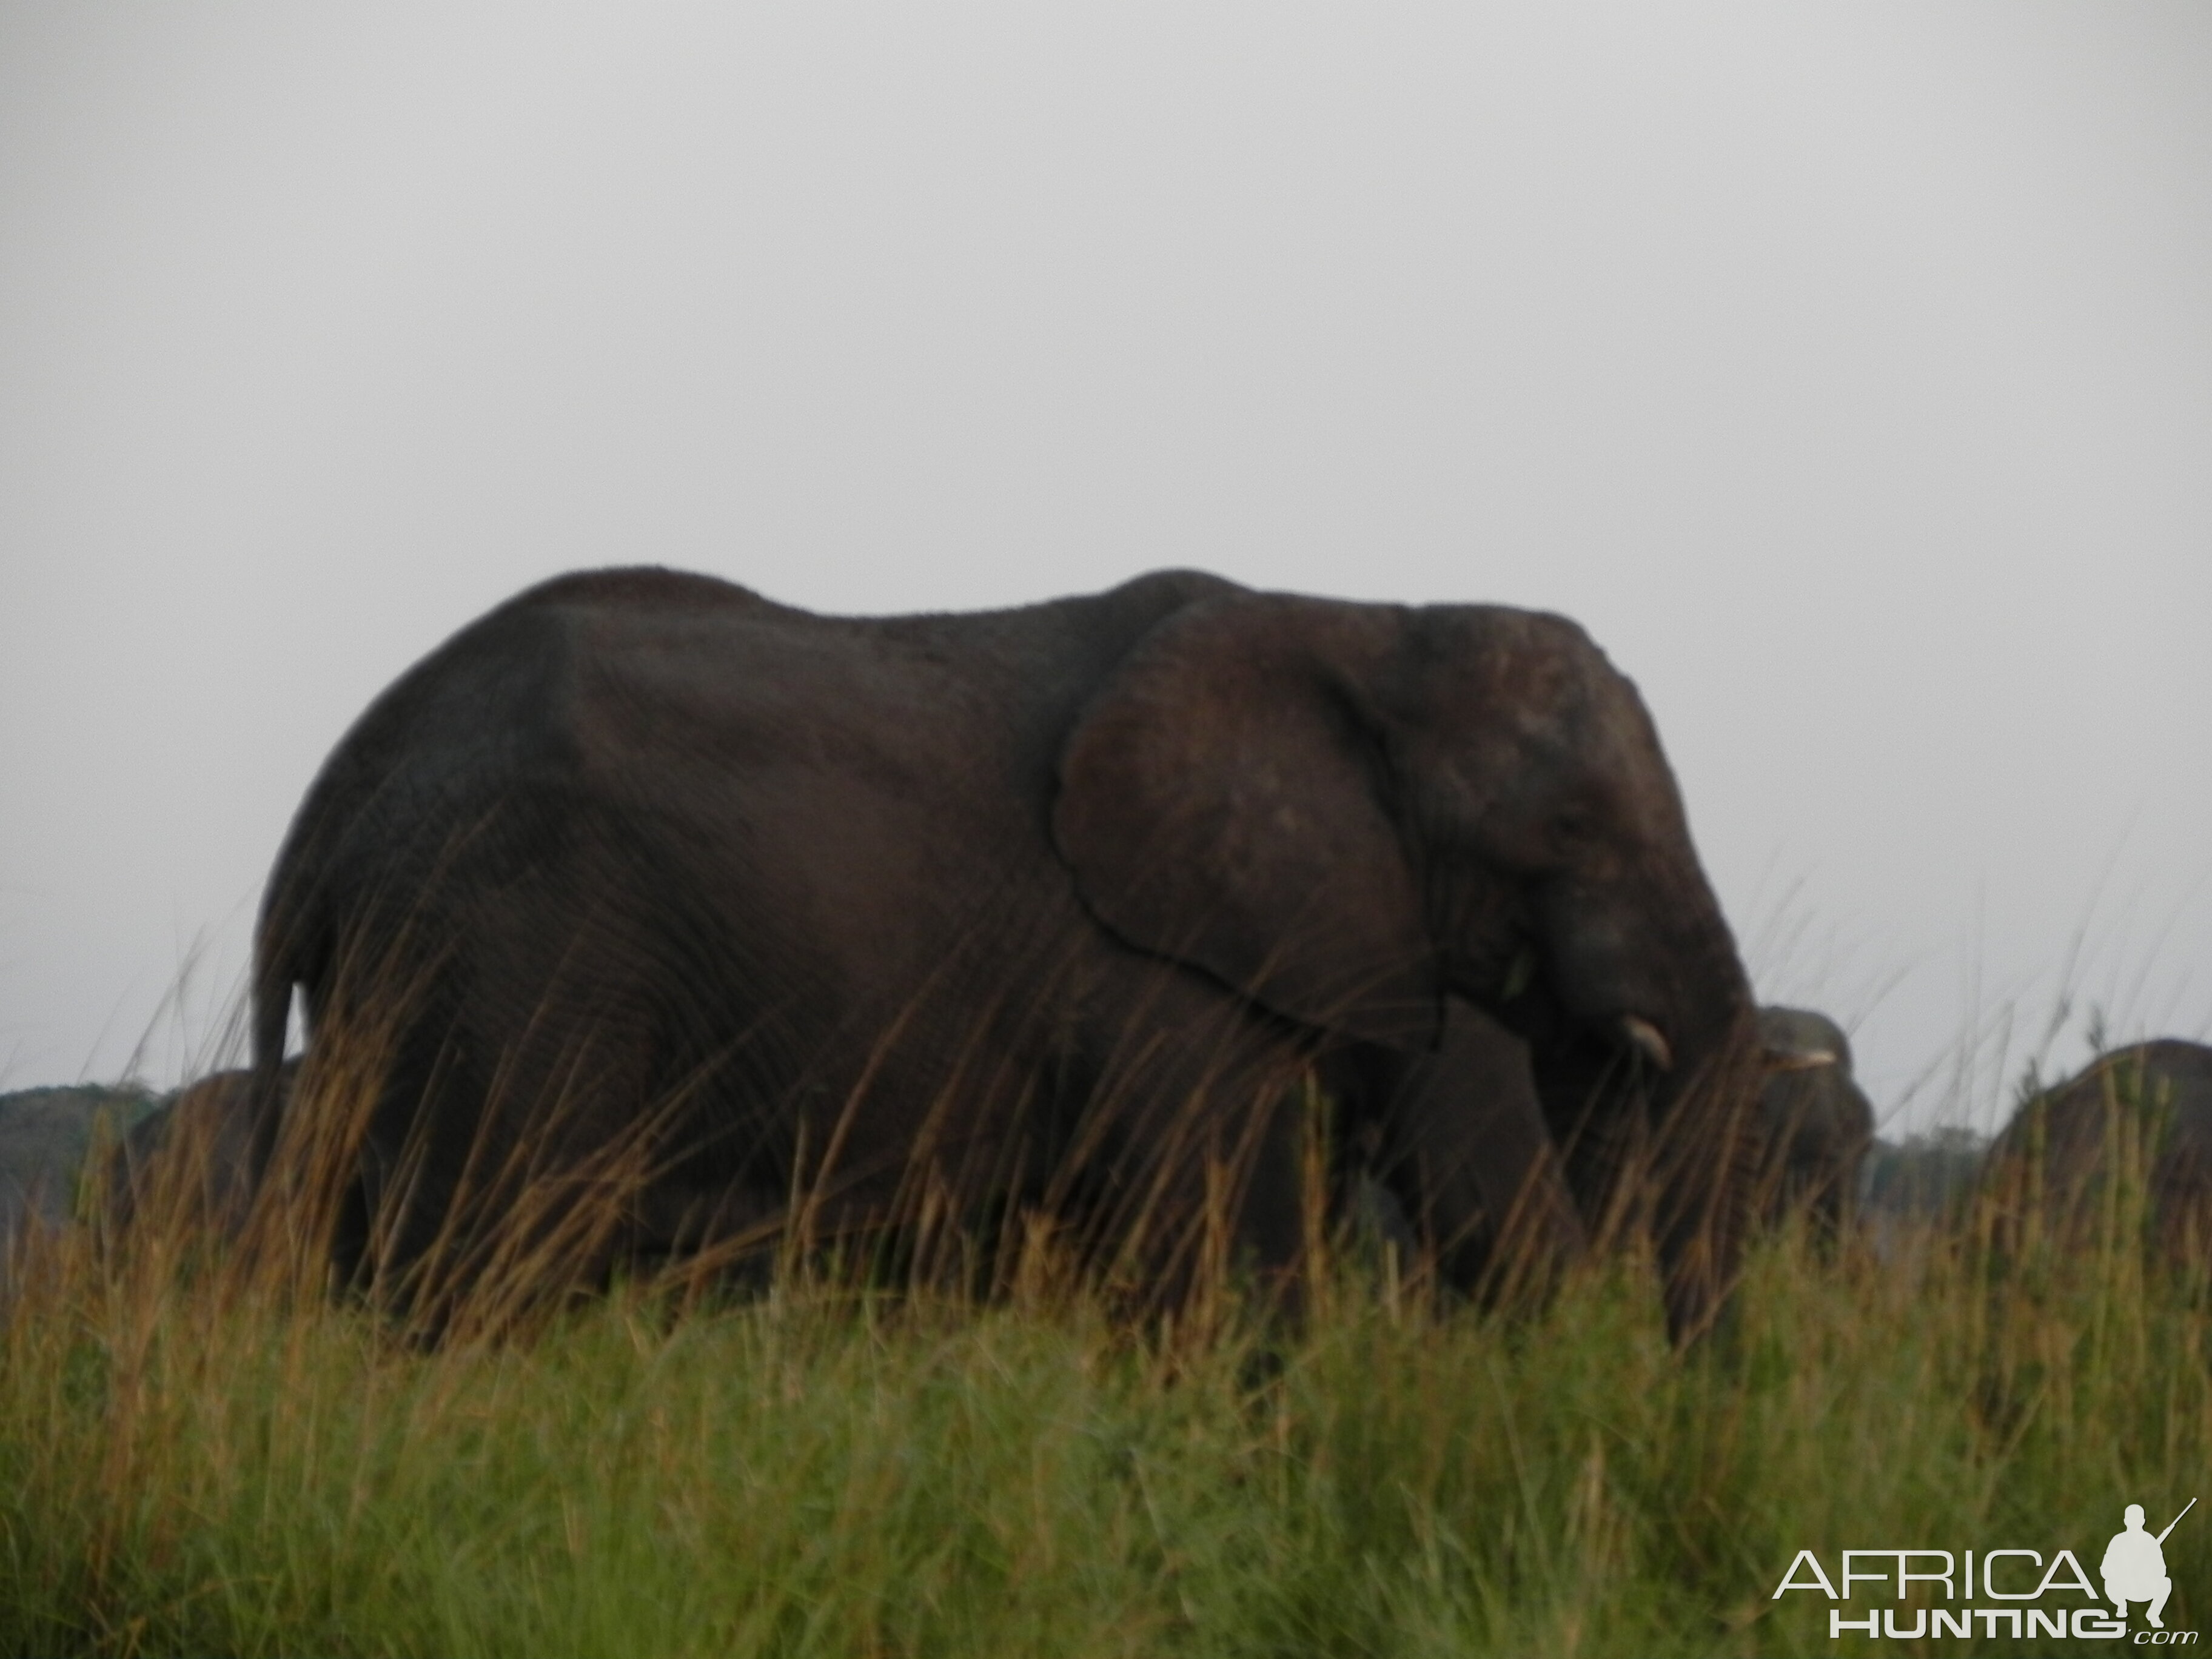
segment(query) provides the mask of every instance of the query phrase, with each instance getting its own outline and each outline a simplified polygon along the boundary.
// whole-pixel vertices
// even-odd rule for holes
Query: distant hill
[[[73,1212],[78,1176],[97,1135],[112,1146],[160,1105],[162,1097],[137,1086],[83,1085],[29,1089],[0,1095],[0,1251],[3,1251],[33,1212],[51,1225],[68,1222]]]

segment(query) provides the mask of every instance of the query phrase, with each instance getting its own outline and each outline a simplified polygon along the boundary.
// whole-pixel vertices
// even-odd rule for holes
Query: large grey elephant
[[[1285,1283],[1301,1256],[1311,1142],[1300,1103],[1324,1093],[1339,1103],[1340,1139],[1429,1151],[1389,1163],[1406,1209],[1449,1237],[1486,1193],[1551,1188],[1553,1123],[1586,1114],[1649,1115],[1661,1153],[1655,1198],[1672,1328],[1703,1326],[1734,1267],[1755,1140],[1745,1123],[1757,1066],[1747,982],[1650,719],[1632,686],[1569,621],[1497,607],[1362,605],[1250,590],[1195,572],[1155,573],[1106,592],[992,613],[850,619],[802,613],[711,578],[632,568],[555,579],[474,623],[394,684],[341,740],[302,804],[266,890],[254,965],[257,1170],[342,1115],[337,1075],[374,1075],[336,1236],[339,1268],[398,1285],[435,1255],[447,1285],[470,1283],[520,1215],[580,1237],[571,1198],[623,1200],[592,1249],[684,1250],[785,1231],[834,1237],[930,1214],[1022,1212],[1068,1241],[1098,1272],[1170,1293],[1212,1252]],[[1513,1115],[1451,1060],[1453,1000],[1500,1017],[1527,1041],[1544,1119]],[[278,1067],[295,986],[305,992],[307,1062],[285,1111]]]
[[[1757,1025],[1768,1073],[1759,1095],[1759,1116],[1767,1149],[1761,1183],[1765,1210],[1771,1218],[1803,1207],[1827,1238],[1839,1237],[1853,1218],[1863,1164],[1874,1144],[1875,1123],[1874,1109],[1855,1079],[1849,1038],[1832,1019],[1814,1011],[1771,1006],[1759,1009]]]
[[[2106,1053],[2075,1077],[2026,1101],[1989,1149],[1984,1183],[2014,1221],[2033,1209],[2063,1236],[2097,1224],[2115,1157],[2126,1160],[2144,1176],[2152,1227],[2171,1252],[2201,1263],[2212,1260],[2212,1048],[2183,1040],[2160,1038]]]

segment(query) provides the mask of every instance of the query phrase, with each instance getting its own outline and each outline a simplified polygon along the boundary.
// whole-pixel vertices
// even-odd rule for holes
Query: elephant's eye
[[[1594,832],[1593,823],[1588,812],[1571,809],[1554,815],[1547,826],[1547,839],[1554,851],[1562,854],[1571,854],[1587,845]]]

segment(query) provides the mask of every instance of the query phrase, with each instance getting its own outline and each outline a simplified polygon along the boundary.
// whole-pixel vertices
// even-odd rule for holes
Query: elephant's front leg
[[[1432,1054],[1389,1056],[1368,1068],[1381,1145],[1377,1173],[1407,1213],[1415,1238],[1446,1281],[1459,1289],[1496,1296],[1546,1291],[1588,1250],[1588,1237],[1541,1109],[1525,1044],[1480,1011],[1455,999],[1449,1000],[1442,1043]]]
[[[1313,1157],[1306,1056],[1296,1033],[1177,972],[1152,988],[1140,1013],[1113,1028],[1057,1190],[1048,1205],[1074,1224],[1088,1255],[1144,1304],[1165,1312],[1234,1281],[1281,1309],[1296,1310],[1307,1241],[1320,1220],[1309,1211],[1326,1196]]]

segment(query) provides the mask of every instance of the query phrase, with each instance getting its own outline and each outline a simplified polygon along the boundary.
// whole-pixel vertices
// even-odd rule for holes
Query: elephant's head
[[[1636,690],[1570,621],[1492,606],[1410,609],[1239,592],[1193,605],[1152,630],[1093,698],[1063,751],[1054,832],[1094,914],[1132,944],[1198,965],[1292,1020],[1355,1038],[1416,1050],[1433,1044],[1449,992],[1489,1009],[1530,1040],[1540,1088],[1556,1121],[1577,1115],[1600,1087],[1643,1073],[1672,1159],[1659,1180],[1660,1240],[1677,1332],[1703,1322],[1731,1263],[1747,1149],[1738,1119],[1753,1063],[1748,988],[1726,924],[1696,859],[1676,787]]]
[[[1766,1075],[1759,1097],[1759,1117],[1769,1154],[1764,1187],[1775,1213],[1802,1204],[1809,1206],[1817,1220],[1832,1233],[1844,1227],[1853,1211],[1861,1166],[1874,1140],[1874,1109],[1854,1079],[1849,1039],[1833,1020],[1814,1011],[1772,1006],[1758,1011],[1758,1030]]]

